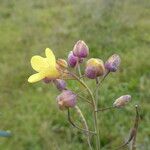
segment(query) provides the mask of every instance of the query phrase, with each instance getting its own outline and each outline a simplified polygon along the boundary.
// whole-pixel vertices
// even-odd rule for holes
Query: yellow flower
[[[58,65],[56,63],[55,55],[53,53],[49,48],[46,48],[45,52],[46,58],[44,58],[40,56],[37,55],[32,57],[31,60],[31,65],[34,70],[38,72],[38,73],[32,75],[28,78],[28,82],[33,83],[41,80],[45,78],[52,79],[52,80],[55,79],[59,78],[61,74],[59,70],[58,69]]]

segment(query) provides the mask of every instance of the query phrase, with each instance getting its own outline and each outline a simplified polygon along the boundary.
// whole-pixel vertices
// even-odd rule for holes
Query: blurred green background
[[[119,72],[110,75],[103,84],[101,91],[101,100],[100,107],[110,106],[114,99],[124,94],[131,94],[133,98],[131,103],[124,109],[104,112],[100,115],[101,137],[101,143],[103,150],[113,150],[113,147],[117,147],[127,139],[135,114],[134,105],[139,103],[141,118],[137,140],[137,150],[148,150],[150,147],[150,114],[148,114],[150,107],[149,101],[150,95],[149,85],[150,85],[150,31],[150,0],[92,0],[27,0],[0,0],[0,94],[0,129],[5,130],[11,130],[14,135],[10,138],[0,138],[0,149],[5,150],[84,150],[88,149],[84,135],[72,127],[67,121],[66,112],[58,111],[55,98],[59,93],[53,86],[47,85],[41,82],[33,84],[27,83],[27,78],[34,72],[30,65],[30,59],[33,55],[38,54],[44,56],[44,51],[47,46],[53,49],[58,58],[67,58],[68,52],[72,49],[75,42],[81,39],[87,43],[90,49],[90,57],[99,57],[105,61],[108,57],[114,53],[118,53],[121,57],[122,61]],[[82,108],[90,126],[92,129],[92,123],[91,114],[86,104],[82,103]],[[74,82],[69,82],[69,87],[78,89]],[[89,86],[94,87],[90,81]]]

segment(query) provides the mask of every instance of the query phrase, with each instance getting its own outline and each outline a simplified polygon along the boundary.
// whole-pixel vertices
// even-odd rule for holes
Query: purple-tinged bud
[[[61,94],[57,96],[57,102],[60,109],[63,110],[68,108],[73,107],[76,105],[77,99],[77,95],[71,91],[69,90],[63,90]]]
[[[105,72],[105,69],[103,61],[100,59],[92,58],[88,60],[86,65],[85,74],[88,78],[93,79],[97,78],[99,76],[103,76]]]
[[[78,57],[81,58],[86,58],[89,54],[89,49],[85,42],[80,40],[74,45],[73,52],[73,54]]]
[[[64,80],[60,79],[56,79],[55,81],[54,79],[54,84],[56,85],[57,89],[61,91],[66,89],[66,82]]]
[[[115,102],[113,104],[114,107],[120,108],[125,106],[131,99],[131,95],[124,95],[115,100]]]
[[[90,67],[86,67],[85,72],[86,77],[91,78],[89,79],[93,79],[97,78],[97,74],[96,67],[88,66]]]
[[[75,67],[77,65],[78,61],[78,57],[75,56],[71,50],[68,56],[68,63],[70,67]]]
[[[116,72],[119,67],[121,60],[119,55],[115,54],[113,54],[113,55],[109,57],[105,64],[105,67],[108,71],[112,72]]]

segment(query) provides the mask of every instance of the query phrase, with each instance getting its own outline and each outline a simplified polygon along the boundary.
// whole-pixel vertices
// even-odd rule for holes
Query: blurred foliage
[[[103,150],[113,149],[122,143],[127,139],[130,128],[132,126],[135,113],[133,108],[135,104],[140,105],[141,111],[141,120],[137,140],[137,150],[147,150],[150,145],[150,127],[149,129],[150,115],[148,113],[150,106],[149,102],[150,92],[149,88],[150,82],[150,63],[149,59],[150,53],[150,0],[128,0],[124,1],[116,0],[60,0],[0,0],[0,68],[1,72],[0,79],[0,129],[5,130],[11,130],[13,137],[9,138],[0,138],[0,149],[7,150],[73,150],[77,149],[80,150],[87,149],[87,145],[85,141],[85,137],[75,129],[73,129],[67,121],[66,112],[62,112],[58,110],[55,99],[56,95],[58,94],[53,86],[46,85],[40,82],[35,84],[27,84],[27,77],[33,72],[30,66],[30,60],[31,56],[36,54],[43,55],[46,47],[52,48],[57,56],[67,58],[68,51],[72,50],[73,46],[77,40],[82,39],[87,43],[90,49],[90,55],[93,57],[98,57],[105,60],[114,53],[118,53],[122,59],[121,69],[118,73],[110,75],[103,84],[100,92],[101,96],[100,107],[108,106],[112,104],[113,100],[121,95],[130,93],[133,98],[131,103],[125,109],[106,112],[100,115],[101,135],[101,141]],[[82,109],[87,110],[85,113],[89,124],[92,125],[92,120],[90,117],[90,112],[86,105],[82,102]],[[71,88],[74,88],[76,82],[69,83]],[[93,83],[89,82],[90,87],[93,87]]]

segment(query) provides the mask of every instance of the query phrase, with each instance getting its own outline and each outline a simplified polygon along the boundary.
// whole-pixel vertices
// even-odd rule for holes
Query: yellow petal
[[[60,72],[55,68],[47,68],[47,69],[43,71],[44,76],[50,78],[51,79],[55,79],[59,77],[60,76]]]
[[[31,65],[34,70],[38,72],[39,72],[49,67],[49,62],[48,64],[47,58],[44,58],[40,56],[36,55],[37,56],[33,56],[31,59]]]
[[[43,73],[38,73],[31,75],[28,79],[29,84],[30,83],[33,83],[41,80],[45,78],[44,77]]]
[[[49,64],[51,68],[52,67],[55,67],[56,65],[56,61],[55,56],[51,49],[47,48],[46,47],[45,54],[46,56]]]

